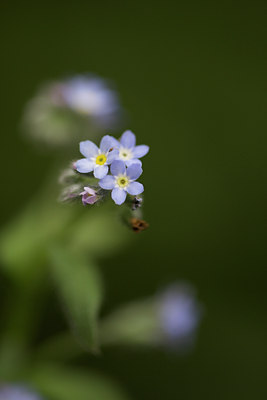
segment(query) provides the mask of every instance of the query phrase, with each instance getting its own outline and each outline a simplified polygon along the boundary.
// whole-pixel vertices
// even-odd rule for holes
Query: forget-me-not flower
[[[7,385],[0,387],[0,400],[41,400],[41,398],[37,395],[35,393],[31,392],[24,388],[16,385]]]
[[[131,195],[138,195],[144,191],[144,186],[140,183],[135,181],[142,173],[142,169],[139,163],[130,165],[127,169],[124,162],[120,160],[115,160],[111,165],[110,171],[112,175],[108,175],[99,181],[99,186],[104,189],[108,190],[112,190],[111,196],[114,201],[118,206],[125,202],[127,194],[128,193]]]
[[[82,140],[89,132],[91,140],[107,131],[113,131],[122,127],[124,111],[121,106],[119,96],[110,81],[91,74],[84,75],[78,75],[61,80],[48,82],[40,87],[36,94],[27,104],[24,111],[21,123],[26,135],[30,135],[31,139],[36,140],[41,143],[50,146],[69,146],[78,141]]]
[[[108,129],[115,124],[120,110],[120,106],[117,94],[115,91],[111,90],[106,81],[98,77],[92,75],[82,76],[77,76],[63,82],[60,88],[61,100],[69,107],[75,111],[89,116],[94,118],[104,127]]]
[[[159,303],[159,315],[161,327],[165,338],[168,344],[177,348],[181,348],[185,349],[191,346],[194,341],[197,328],[202,317],[203,311],[201,306],[197,301],[194,290],[190,285],[181,283],[179,284],[175,284],[169,287],[161,296]]]
[[[118,159],[124,161],[127,166],[129,166],[132,164],[138,163],[142,165],[141,161],[138,159],[141,158],[147,154],[149,150],[149,146],[145,145],[140,145],[136,146],[136,139],[135,135],[132,131],[128,130],[122,134],[122,135],[119,142],[117,139],[113,138],[113,146],[119,150]]]
[[[118,149],[112,149],[113,145],[113,140],[108,134],[102,138],[99,148],[92,142],[88,140],[80,142],[80,152],[85,158],[79,160],[75,163],[75,167],[78,172],[83,173],[88,173],[93,171],[95,178],[101,179],[108,174],[108,165],[112,163],[116,159],[118,155]]]

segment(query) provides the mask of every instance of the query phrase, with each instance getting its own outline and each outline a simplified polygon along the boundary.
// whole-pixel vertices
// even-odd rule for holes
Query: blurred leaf
[[[132,302],[124,305],[107,316],[101,321],[100,328],[100,341],[103,346],[110,345],[143,346],[158,346],[162,339],[162,333],[158,316],[157,305],[156,300],[152,297],[146,299]]]
[[[108,257],[122,247],[124,247],[131,238],[133,239],[133,234],[126,225],[124,225],[120,217],[121,209],[112,202],[108,202],[105,204],[101,204],[98,208],[97,206],[92,210],[85,210],[81,218],[76,220],[75,224],[73,224],[69,233],[69,245],[76,251],[81,251],[97,257],[102,256],[108,256]]]
[[[60,240],[66,240],[71,248],[77,252],[87,252],[90,257],[114,253],[120,247],[132,237],[132,233],[122,222],[118,214],[120,209],[112,203],[102,204],[98,207],[87,207],[62,204],[57,204],[57,186],[51,184],[44,187],[43,192],[36,197],[22,213],[9,224],[0,234],[0,257],[3,267],[8,274],[21,281],[28,282],[30,275],[32,281],[33,273],[37,275],[41,272],[41,267],[46,260],[47,252],[54,242]]]
[[[128,396],[124,393],[122,389],[115,384],[110,380],[93,372],[75,368],[76,369],[52,365],[38,365],[28,375],[26,378],[30,384],[34,386],[36,390],[40,392],[50,400],[129,400]]]
[[[0,241],[0,257],[3,265],[2,266],[9,275],[26,282],[29,281],[30,274],[32,279],[32,273],[38,274],[41,266],[46,258],[46,252],[47,248],[61,233],[66,228],[73,218],[75,210],[74,208],[65,207],[57,203],[55,197],[51,199],[46,197],[41,199],[41,196],[30,203],[28,207],[1,232]]]
[[[98,351],[97,322],[97,318],[102,297],[102,288],[101,279],[97,271],[91,261],[86,260],[82,257],[64,248],[54,248],[51,252],[51,265],[53,277],[63,302],[63,306],[68,317],[69,321],[74,333],[82,347],[86,350],[94,351]]]
[[[35,350],[34,358],[37,362],[52,361],[57,361],[64,362],[67,360],[75,358],[83,353],[83,350],[77,341],[69,331],[65,331],[50,337],[38,346],[38,349]]]

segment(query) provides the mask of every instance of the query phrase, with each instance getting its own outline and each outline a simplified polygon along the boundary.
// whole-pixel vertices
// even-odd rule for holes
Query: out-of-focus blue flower
[[[161,296],[159,302],[159,314],[162,331],[167,343],[179,348],[186,348],[191,345],[194,341],[198,325],[202,317],[203,311],[201,305],[197,302],[194,290],[189,284],[174,284],[167,289]]]
[[[149,146],[145,145],[140,145],[136,146],[136,138],[135,134],[131,131],[127,129],[122,135],[119,142],[117,139],[113,138],[113,145],[114,147],[119,149],[119,152],[118,159],[123,161],[125,162],[127,166],[138,163],[142,165],[141,161],[138,159],[141,158],[147,154],[149,150]]]
[[[127,194],[128,193],[131,195],[138,195],[144,191],[144,186],[140,183],[135,181],[142,173],[142,169],[140,164],[134,164],[130,165],[127,170],[124,162],[120,160],[115,160],[111,165],[111,174],[113,175],[108,175],[99,181],[99,186],[104,189],[108,190],[112,190],[111,196],[114,201],[118,206],[125,202]]]
[[[49,82],[41,87],[37,93],[27,104],[24,111],[22,119],[22,127],[25,133],[35,140],[43,144],[50,146],[71,146],[74,142],[82,140],[87,137],[91,139],[101,136],[104,132],[117,130],[121,127],[124,113],[120,104],[118,94],[110,86],[108,81],[93,75],[78,75],[64,80]]]
[[[40,396],[32,392],[31,392],[24,388],[16,385],[6,385],[4,386],[0,386],[0,400],[41,400]]]
[[[61,100],[69,107],[77,112],[87,115],[96,119],[104,128],[109,129],[116,121],[120,106],[117,93],[109,88],[107,84],[104,80],[94,76],[83,76],[81,75],[67,80],[59,86],[59,92]]]
[[[108,165],[112,163],[116,159],[118,155],[118,150],[112,148],[112,139],[108,134],[102,138],[99,149],[93,142],[88,140],[86,141],[80,142],[80,152],[85,158],[79,160],[75,163],[75,167],[79,173],[88,173],[93,171],[95,178],[101,179],[108,174]]]
[[[193,287],[189,284],[182,282],[172,284],[154,296],[145,299],[141,299],[127,304],[115,311],[105,318],[101,325],[101,337],[102,343],[107,345],[114,344],[122,344],[138,346],[148,346],[157,347],[183,354],[192,349],[197,335],[198,327],[203,315],[203,307],[197,298]]]
[[[84,187],[84,191],[79,194],[82,196],[82,201],[84,205],[88,205],[89,204],[91,205],[97,202],[99,197],[98,196],[95,190],[89,187]]]

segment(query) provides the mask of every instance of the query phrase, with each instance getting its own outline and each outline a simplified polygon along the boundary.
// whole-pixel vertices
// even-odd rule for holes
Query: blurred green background
[[[185,357],[160,352],[114,348],[107,350],[99,357],[81,358],[80,363],[91,365],[120,382],[133,398],[142,400],[203,398],[232,399],[266,399],[267,320],[266,315],[266,175],[266,38],[266,2],[257,0],[240,2],[220,1],[216,2],[178,1],[153,2],[87,1],[3,2],[1,6],[0,26],[1,56],[1,172],[2,176],[1,223],[5,224],[20,211],[42,185],[58,153],[40,152],[21,136],[18,127],[25,103],[33,96],[41,83],[78,73],[92,72],[115,81],[124,106],[129,114],[129,127],[139,136],[137,141],[151,145],[150,155],[145,158],[143,179],[146,189],[145,217],[150,223],[150,229],[135,237],[130,247],[123,247],[112,259],[102,259],[101,266],[106,282],[106,311],[133,299],[150,295],[173,280],[188,280],[194,284],[205,307],[205,314],[195,350]],[[78,143],[72,155],[78,158]]]

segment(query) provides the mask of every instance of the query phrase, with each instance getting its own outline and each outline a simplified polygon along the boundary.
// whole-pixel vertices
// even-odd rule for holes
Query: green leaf
[[[120,208],[109,201],[105,204],[101,204],[98,208],[96,205],[92,211],[88,207],[81,217],[76,219],[76,222],[71,226],[71,230],[67,234],[67,239],[71,248],[78,252],[85,252],[95,257],[100,257],[110,256],[123,248],[123,250],[134,236],[127,226],[123,223],[120,217]]]
[[[28,375],[26,378],[29,384],[33,386],[39,392],[47,398],[53,400],[129,400],[129,399],[122,389],[115,384],[109,379],[93,372],[77,368],[69,368],[52,365],[38,365]]]
[[[43,199],[37,198],[0,232],[0,251],[1,267],[13,278],[22,282],[28,282],[35,274],[42,273],[41,267],[45,262],[47,253],[46,250],[61,234],[65,232],[67,227],[75,217],[75,210],[57,203],[55,199],[45,198]]]
[[[110,345],[143,346],[158,346],[162,341],[162,331],[158,314],[158,304],[155,298],[151,297],[146,299],[134,301],[124,305],[107,316],[101,321],[100,328],[100,339],[102,346]]]
[[[54,248],[51,252],[51,264],[53,277],[63,303],[63,306],[74,334],[82,347],[86,350],[96,352],[98,349],[98,343],[97,320],[102,297],[102,286],[101,279],[96,268],[92,262],[83,258],[79,255],[72,253],[67,249],[62,247],[60,248]]]

